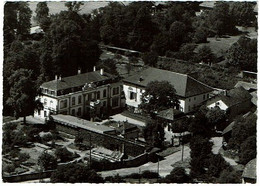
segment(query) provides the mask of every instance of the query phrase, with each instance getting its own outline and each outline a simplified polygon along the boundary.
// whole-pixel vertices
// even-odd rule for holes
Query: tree
[[[226,169],[230,166],[222,156],[221,154],[211,154],[209,158],[206,163],[208,168],[208,172],[207,173],[209,177],[213,177],[214,179],[219,177],[222,170]]]
[[[17,118],[19,117],[23,117],[24,119],[24,123],[26,123],[26,116],[33,114],[36,106],[35,95],[36,97],[36,90],[35,90],[33,82],[31,78],[32,76],[32,71],[24,69],[20,69],[15,71],[8,80],[9,80],[11,87],[10,92],[10,96],[7,101],[7,105],[8,104],[12,107],[14,112],[14,116]]]
[[[253,114],[250,114],[249,116],[245,118],[241,116],[236,119],[235,122],[234,126],[232,129],[232,136],[230,140],[229,141],[228,146],[233,149],[240,149],[242,143],[245,142],[248,137],[257,135],[256,134],[256,121],[257,117]]]
[[[164,136],[165,134],[163,126],[154,120],[150,120],[148,121],[147,121],[145,126],[143,130],[143,133],[145,141],[150,144],[156,147],[162,147],[162,144],[164,140]]]
[[[15,30],[17,27],[17,3],[15,2],[6,2],[4,6],[4,23],[3,27],[4,39],[5,53],[8,48],[8,47],[14,40],[16,35],[15,34]]]
[[[194,42],[197,43],[206,43],[207,41],[207,35],[208,37],[207,30],[205,28],[201,27],[197,27],[194,34],[193,39]]]
[[[239,156],[239,162],[245,165],[251,160],[255,158],[256,158],[256,136],[251,136],[249,137],[241,144]]]
[[[204,45],[200,47],[199,47],[197,55],[197,58],[198,62],[202,62],[201,61],[205,63],[210,63],[210,64],[215,62],[216,61],[216,57],[215,54],[214,54],[209,46]]]
[[[158,33],[158,31],[155,23],[152,22],[152,16],[151,18],[150,8],[146,6],[141,6],[143,7],[140,7],[136,14],[136,16],[133,23],[133,29],[128,35],[128,41],[130,45],[131,48],[142,52],[147,51],[147,49],[151,46],[152,42],[152,40],[151,38]]]
[[[217,183],[241,183],[241,174],[240,172],[230,168],[226,168],[228,169],[224,169],[221,173],[220,176],[217,180]]]
[[[176,91],[174,87],[169,82],[165,81],[153,81],[149,83],[148,84],[145,89],[145,93],[143,93],[142,98],[142,102],[140,106],[141,109],[146,113],[153,114],[164,109],[171,108],[178,108],[179,104],[179,102],[176,95]]]
[[[83,3],[85,2],[66,2],[65,5],[68,9],[68,11],[80,12],[78,11],[80,11],[80,7],[85,4]]]
[[[60,148],[56,149],[55,154],[58,160],[59,158],[61,162],[67,162],[73,160],[73,153],[69,151],[68,150],[65,146],[64,148]]]
[[[243,70],[247,70],[256,72],[257,70],[257,40],[255,39],[251,39],[244,36],[241,36],[238,41],[231,46],[228,51],[226,56],[228,63],[232,65],[233,66],[237,66],[241,68]]]
[[[101,60],[98,62],[96,67],[99,69],[103,68],[105,72],[109,73],[113,75],[117,76],[119,75],[117,71],[116,63],[114,59],[104,59],[106,60]]]
[[[154,36],[152,45],[151,46],[151,51],[158,54],[158,55],[163,56],[166,54],[164,53],[170,49],[170,47],[169,34],[167,33],[159,33],[158,35]]]
[[[256,3],[254,2],[232,2],[230,6],[230,10],[231,16],[232,14],[236,21],[236,25],[241,26],[246,26],[244,27],[251,26],[252,24],[256,19],[256,17],[254,13],[254,8],[256,5]]]
[[[217,125],[221,126],[219,125],[226,120],[227,116],[225,112],[225,111],[222,110],[218,107],[214,107],[216,108],[210,109],[208,110],[206,114],[206,116],[208,120],[208,121],[213,127],[217,127]]]
[[[214,33],[216,35],[232,34],[236,32],[237,31],[235,25],[235,20],[229,11],[229,7],[230,3],[228,2],[216,2],[214,7],[213,10],[209,11],[209,12],[206,18],[206,24],[208,28],[209,31]]]
[[[38,161],[38,165],[44,170],[52,170],[56,169],[57,165],[57,158],[50,154],[46,152],[44,152],[39,156]]]
[[[93,170],[88,169],[87,166],[81,164],[69,163],[71,164],[60,165],[55,172],[52,173],[50,181],[53,183],[102,183],[104,182],[103,178],[99,175]]]
[[[194,54],[195,56],[194,50],[196,47],[196,45],[192,44],[186,44],[182,45],[177,54],[177,58],[180,59],[187,61],[193,61],[194,59]]]
[[[189,129],[190,132],[194,134],[192,135],[200,135],[208,138],[211,137],[213,130],[213,125],[210,124],[212,123],[209,123],[207,118],[206,118],[205,114],[201,112],[197,112],[195,115],[195,117],[191,119]]]
[[[37,22],[44,31],[46,31],[49,27],[51,23],[51,21],[49,15],[49,9],[47,5],[47,2],[39,2],[37,5],[35,12],[36,12],[36,16],[35,18]]]
[[[42,71],[46,72],[48,76],[53,78],[55,74],[64,76],[75,75],[79,68],[84,72],[91,71],[96,63],[99,59],[100,54],[100,50],[97,42],[89,37],[89,32],[87,24],[84,19],[81,15],[74,11],[63,11],[57,15],[52,18],[52,23],[49,28],[47,33],[45,33],[45,37],[43,41],[42,53],[41,60],[41,64],[45,64],[43,67],[48,69],[42,69]],[[51,72],[47,70],[51,68]]]
[[[162,181],[162,182],[169,183],[188,183],[190,182],[190,178],[187,174],[184,168],[180,167],[177,167],[173,169],[170,174],[165,177]]]
[[[148,65],[154,67],[156,66],[158,59],[158,54],[155,52],[145,52],[142,56],[142,60],[143,60],[145,65]]]
[[[208,159],[212,149],[212,142],[209,141],[209,138],[199,135],[193,135],[190,141],[191,154],[190,152],[191,158],[190,164],[191,166],[191,170],[190,174],[192,178],[200,177],[202,175],[206,173],[207,163],[207,159]]]
[[[170,40],[172,47],[171,47],[173,51],[177,51],[181,45],[182,44],[184,43],[185,37],[187,35],[187,31],[186,26],[183,22],[177,21],[175,22],[173,22],[170,27],[169,34]]]
[[[22,37],[22,39],[24,39],[30,34],[31,22],[31,18],[32,12],[29,7],[29,4],[26,2],[17,2],[18,4],[17,13],[17,30],[16,32],[17,36],[21,35]]]

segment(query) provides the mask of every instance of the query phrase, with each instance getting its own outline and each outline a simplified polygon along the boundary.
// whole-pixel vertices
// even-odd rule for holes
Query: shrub
[[[145,171],[143,172],[142,173],[142,177],[145,178],[151,179],[160,177],[158,176],[160,175],[156,172],[149,171]]]
[[[39,156],[38,160],[38,164],[42,169],[47,170],[52,170],[56,168],[57,166],[57,158],[52,155],[51,155],[46,152],[44,152]]]
[[[14,172],[16,167],[15,166],[14,164],[9,164],[5,166],[3,170],[3,172],[7,172],[8,173]]]
[[[68,149],[64,147],[65,148],[60,148],[56,149],[55,153],[58,159],[60,159],[61,162],[67,162],[73,160],[73,156],[74,157],[72,152],[68,151]]]

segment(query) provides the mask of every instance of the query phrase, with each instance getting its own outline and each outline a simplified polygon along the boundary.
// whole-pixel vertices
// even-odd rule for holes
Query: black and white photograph
[[[2,94],[2,162],[1,183],[70,183],[161,184],[235,184],[257,183],[257,115],[258,1],[121,1],[13,1],[5,0],[2,4]]]

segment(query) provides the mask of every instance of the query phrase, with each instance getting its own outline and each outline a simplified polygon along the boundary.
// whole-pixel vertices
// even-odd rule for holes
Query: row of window
[[[51,95],[55,96],[55,91],[50,90],[48,89],[42,88],[41,91],[42,93]]]

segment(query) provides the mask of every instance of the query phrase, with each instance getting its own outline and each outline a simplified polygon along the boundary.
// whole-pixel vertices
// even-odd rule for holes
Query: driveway
[[[99,172],[102,176],[102,177],[113,176],[118,174],[121,176],[129,175],[129,174],[142,172],[146,170],[157,172],[158,170],[158,164],[157,162],[155,163],[149,162],[145,164],[138,167],[126,168]],[[167,175],[171,172],[173,168],[171,165],[181,160],[182,153],[183,152],[179,151],[166,157],[165,158],[165,159],[160,161],[159,164],[159,172],[160,176],[164,176],[163,177]],[[190,157],[190,148],[186,146],[184,148],[184,154],[183,158],[185,161],[185,159]]]

